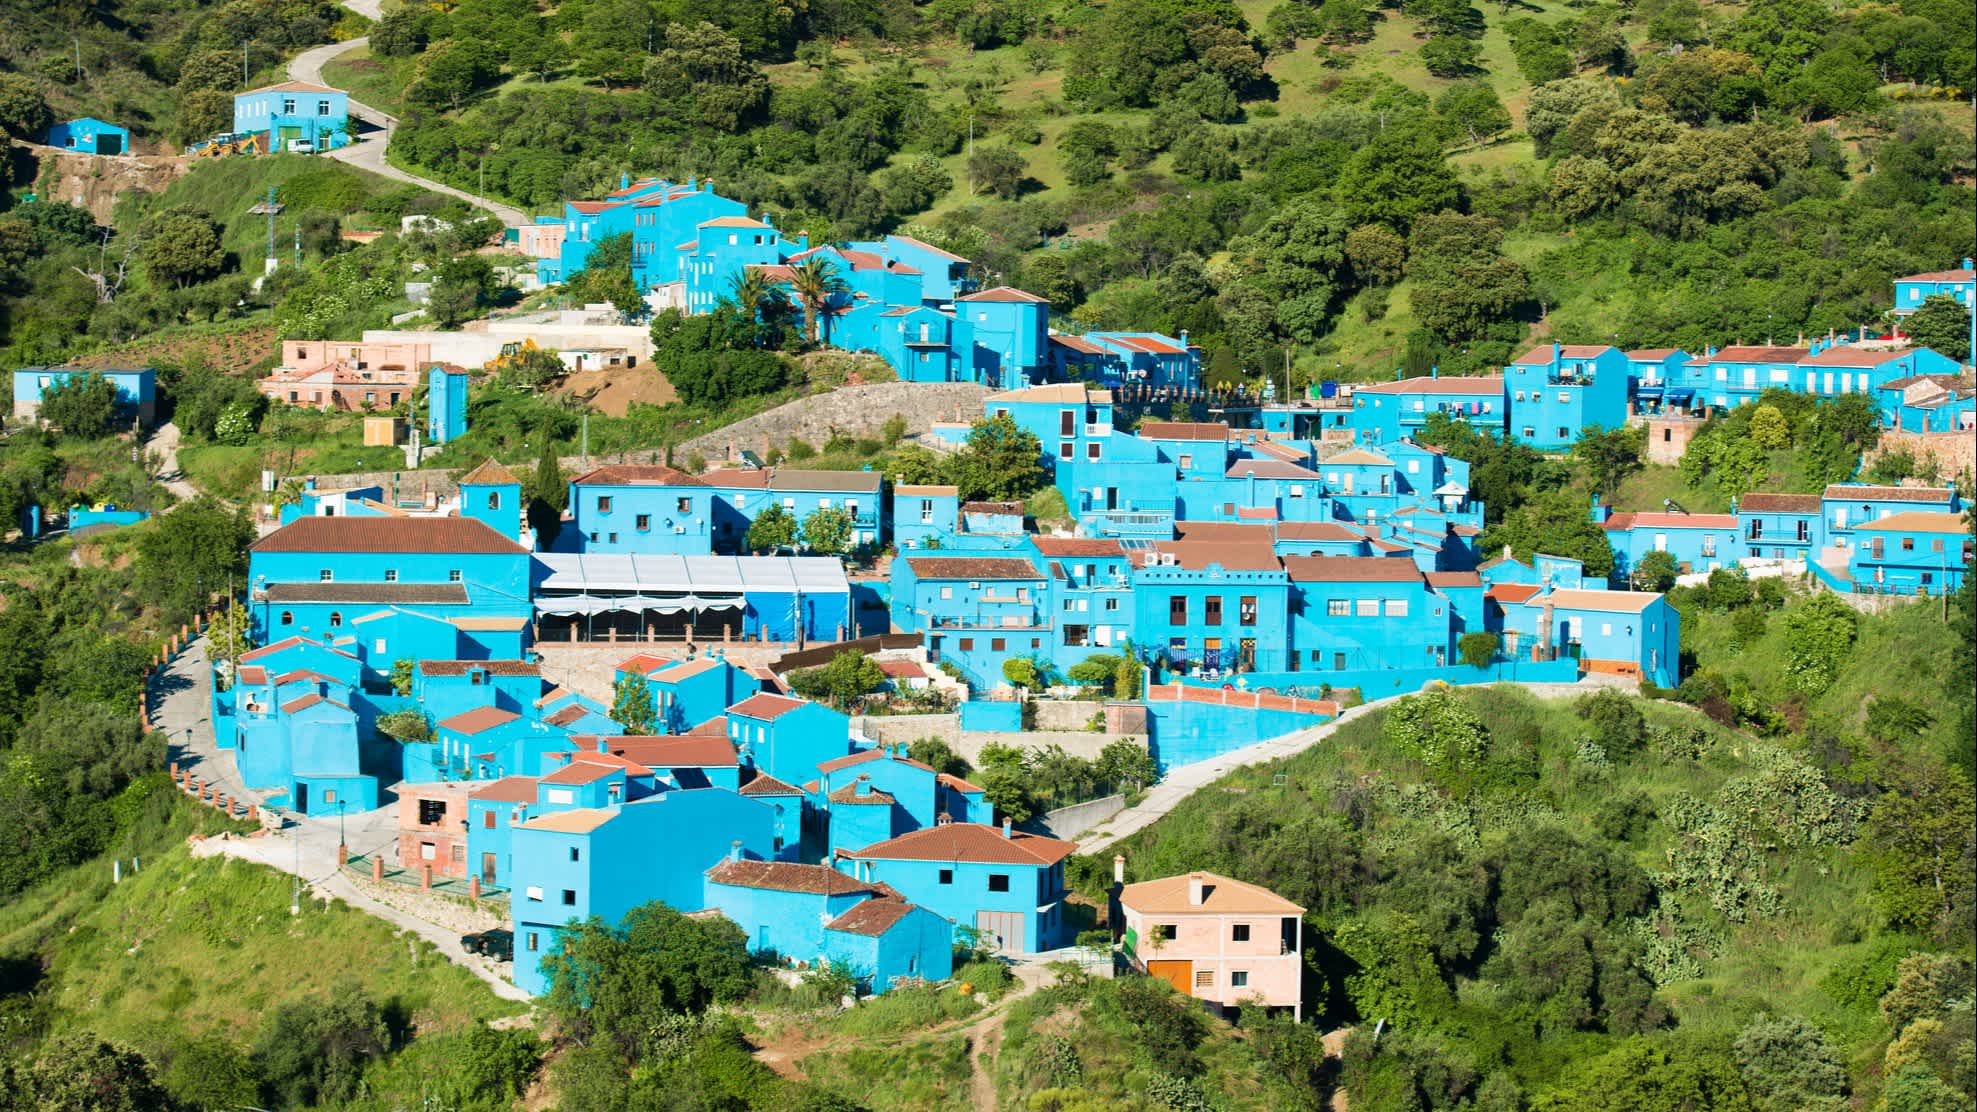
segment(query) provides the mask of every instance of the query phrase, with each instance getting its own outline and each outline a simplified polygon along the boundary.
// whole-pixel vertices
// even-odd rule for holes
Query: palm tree
[[[746,267],[731,279],[728,300],[737,307],[753,315],[759,314],[765,301],[773,288],[759,267]]]
[[[828,258],[819,254],[811,254],[792,268],[793,274],[791,281],[796,297],[803,307],[810,340],[814,345],[823,341],[822,320],[831,309],[832,296],[845,291],[850,287],[837,273],[836,265]]]

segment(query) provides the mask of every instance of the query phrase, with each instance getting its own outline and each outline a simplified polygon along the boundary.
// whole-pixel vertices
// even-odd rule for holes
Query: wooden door
[[[481,869],[481,881],[483,885],[494,885],[497,871],[496,864],[496,854],[489,852],[484,852],[482,856]]]
[[[1148,975],[1167,981],[1180,993],[1187,995],[1193,995],[1193,972],[1191,960],[1148,960],[1147,965]]]
[[[975,924],[984,942],[991,946],[996,953],[1019,954],[1025,952],[1025,933],[1022,913],[978,910]]]

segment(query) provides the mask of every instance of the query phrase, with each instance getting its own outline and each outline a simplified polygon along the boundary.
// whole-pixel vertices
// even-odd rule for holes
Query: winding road
[[[386,161],[386,149],[398,119],[352,97],[349,102],[351,116],[368,127],[355,133],[351,144],[328,153],[330,157],[379,175],[456,198],[488,211],[506,226],[517,227],[530,222],[526,214],[515,207],[400,170]],[[287,64],[291,80],[328,86],[322,75],[323,65],[343,54],[368,44],[368,36],[364,36],[316,47],[299,54]],[[345,0],[344,7],[372,19],[379,18],[380,0]]]

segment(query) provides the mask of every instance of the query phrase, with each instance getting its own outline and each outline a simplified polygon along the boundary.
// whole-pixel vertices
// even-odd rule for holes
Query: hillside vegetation
[[[442,15],[422,5],[393,9],[373,31],[368,79],[406,81],[395,159],[549,212],[565,198],[602,195],[626,172],[701,178],[827,240],[902,228],[975,259],[985,277],[1033,288],[1078,324],[1189,331],[1223,381],[1281,369],[1293,352],[1297,377],[1369,377],[1496,366],[1534,336],[1690,347],[1859,326],[1889,305],[1891,276],[1950,265],[1977,235],[1970,208],[1973,19],[1967,5],[1935,0],[1845,8],[1819,1],[1471,4],[1458,0],[1243,3],[1166,0],[782,7],[749,3],[685,6],[660,0],[572,0],[547,10],[527,0],[467,0]]]
[[[1684,599],[1684,651],[1695,653],[1697,674],[1679,693],[1707,712],[1604,694],[1548,704],[1510,687],[1422,695],[1347,723],[1325,744],[1272,766],[1234,772],[1119,846],[1132,880],[1203,867],[1262,883],[1308,907],[1308,993],[1323,1026],[1352,1025],[1338,1079],[1355,1109],[1554,1108],[1946,1108],[1972,1099],[1971,950],[1977,812],[1969,777],[1968,617],[1952,629],[1921,607],[1861,620],[1827,594],[1765,605],[1725,583],[1715,604],[1702,589]],[[1111,875],[1107,861],[1078,859],[1083,891],[1096,898]],[[1938,985],[1925,1021],[1899,1001],[1922,981]],[[1315,1102],[1332,1080],[1287,1049]],[[1891,673],[1918,678],[1898,695],[1886,689]]]

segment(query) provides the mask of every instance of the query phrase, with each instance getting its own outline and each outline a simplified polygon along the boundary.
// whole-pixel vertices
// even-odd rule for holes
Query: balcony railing
[[[1085,512],[1083,516],[1087,525],[1102,536],[1151,537],[1166,538],[1172,535],[1174,516],[1170,513],[1139,511],[1098,510]]]

